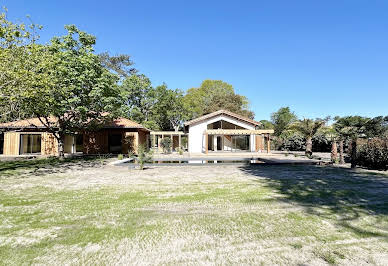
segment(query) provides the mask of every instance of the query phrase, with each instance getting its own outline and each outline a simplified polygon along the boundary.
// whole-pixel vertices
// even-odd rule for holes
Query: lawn
[[[161,167],[142,171],[107,165],[95,160],[89,161],[68,161],[64,163],[45,161],[16,165],[6,162],[0,163],[0,260],[4,265],[27,264],[57,264],[61,265],[96,264],[106,265],[127,264],[153,265],[158,264],[267,264],[357,264],[388,265],[388,176],[384,173],[371,172],[331,167],[305,166],[261,166],[253,167],[231,166],[201,166]]]

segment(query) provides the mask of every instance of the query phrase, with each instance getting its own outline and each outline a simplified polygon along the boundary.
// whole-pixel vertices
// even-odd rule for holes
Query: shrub
[[[357,164],[361,166],[365,167],[369,169],[388,170],[388,139],[373,138],[369,140],[364,144],[358,145],[357,158]]]
[[[306,147],[305,144],[305,139],[300,134],[296,133],[283,140],[283,142],[281,146],[280,147],[281,150],[294,151],[304,151]]]
[[[144,169],[144,164],[152,161],[152,157],[153,155],[152,151],[148,150],[145,145],[141,144],[138,146],[137,157],[134,153],[130,152],[129,151],[129,156],[134,159],[136,160],[136,161],[139,165],[139,169],[142,170]]]
[[[171,152],[171,138],[163,138],[161,142],[161,146],[163,149],[164,153],[168,153]]]
[[[322,133],[318,133],[318,134],[314,136],[312,140],[313,142],[313,152],[330,152],[331,150],[332,141],[324,134]]]
[[[123,154],[119,154],[118,156],[118,160],[123,160],[124,157]]]

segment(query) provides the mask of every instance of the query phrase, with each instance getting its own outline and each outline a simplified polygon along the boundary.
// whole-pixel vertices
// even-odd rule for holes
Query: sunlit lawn
[[[180,167],[162,167],[142,171],[87,162],[68,162],[50,167],[43,160],[30,171],[28,166],[23,165],[23,172],[17,167],[5,169],[7,163],[1,163],[0,212],[0,260],[4,265],[27,264],[159,264],[313,264],[372,264],[383,265],[388,263],[388,179],[386,175],[326,167],[302,166],[271,166],[249,167],[228,166]]]

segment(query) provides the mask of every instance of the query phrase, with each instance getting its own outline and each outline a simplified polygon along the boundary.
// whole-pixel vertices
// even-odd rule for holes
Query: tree
[[[319,119],[314,120],[312,119],[306,119],[305,117],[305,119],[297,121],[289,126],[290,129],[295,130],[302,134],[306,140],[306,148],[305,152],[306,156],[311,157],[312,155],[312,139],[317,133],[320,128],[324,126],[327,120]]]
[[[274,135],[279,137],[284,131],[288,129],[291,124],[296,122],[297,121],[297,117],[293,111],[292,113],[289,107],[281,107],[278,111],[271,114],[271,121],[274,127]]]
[[[183,122],[187,116],[187,111],[184,104],[183,100],[184,96],[182,91],[177,89],[175,90],[169,90],[165,84],[156,88],[156,97],[157,101],[155,104],[155,111],[157,118],[157,122],[161,130],[168,130],[172,129],[176,131],[182,126]]]
[[[360,138],[375,137],[383,135],[386,131],[386,124],[388,119],[385,117],[379,116],[381,117],[370,118],[358,116],[347,116],[343,117],[335,117],[336,122],[334,123],[334,127],[336,131],[339,135],[342,141],[340,144],[340,154],[343,144],[344,140],[351,140],[351,168],[355,168],[357,164],[357,139]]]
[[[120,110],[123,116],[142,124],[146,127],[152,129],[158,129],[158,124],[155,120],[155,105],[157,101],[155,89],[152,86],[151,82],[147,76],[141,74],[139,75],[133,75],[129,76],[125,79],[120,87],[123,102],[122,106]]]
[[[24,89],[40,82],[43,84],[47,81],[47,75],[39,71],[39,66],[37,63],[41,56],[42,48],[35,43],[39,38],[38,32],[42,27],[33,23],[27,25],[23,23],[14,23],[8,20],[6,14],[8,10],[4,9],[4,12],[0,13],[0,121],[10,121],[27,117],[29,116],[21,107],[21,103],[20,99],[21,93]]]
[[[54,37],[48,45],[33,46],[29,51],[36,66],[31,74],[36,78],[22,90],[16,91],[18,100],[24,111],[32,116],[37,116],[48,132],[52,133],[58,142],[58,149],[60,158],[64,157],[64,138],[66,134],[71,134],[89,129],[96,129],[114,116],[120,102],[119,92],[116,85],[118,78],[103,67],[98,56],[94,54],[95,37],[80,30],[73,25],[65,26],[68,33],[61,37]]]
[[[152,162],[153,154],[153,152],[147,149],[145,145],[141,144],[138,146],[137,157],[136,157],[134,153],[129,153],[129,157],[133,158],[139,165],[139,169],[141,170],[145,169],[144,168],[145,163]]]
[[[274,129],[274,126],[272,122],[267,120],[260,120],[261,125],[260,128],[263,129]]]
[[[323,134],[327,136],[330,140],[332,144],[331,147],[331,161],[332,163],[336,163],[338,158],[338,154],[337,141],[339,136],[335,130],[334,127],[330,126],[331,127],[326,127],[322,128]]]
[[[235,93],[233,86],[220,80],[204,80],[199,88],[192,88],[188,90],[184,98],[185,106],[189,114],[189,118],[195,118],[205,114],[217,111],[223,109],[245,116],[252,119],[254,118],[254,113],[249,110],[249,106],[248,99],[244,96]]]
[[[129,55],[125,54],[120,54],[115,56],[111,56],[106,52],[99,54],[99,57],[102,65],[109,70],[119,76],[121,80],[126,78],[137,73],[137,71],[133,66],[133,61],[131,60]]]

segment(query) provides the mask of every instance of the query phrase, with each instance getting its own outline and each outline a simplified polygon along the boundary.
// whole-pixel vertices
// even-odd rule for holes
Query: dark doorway
[[[223,145],[222,141],[222,137],[221,136],[217,136],[217,151],[222,151],[223,150],[222,147],[222,143]]]
[[[122,134],[110,134],[108,139],[109,151],[111,153],[121,153],[122,151]]]
[[[0,133],[0,154],[3,154],[4,150],[3,152],[4,142],[4,135],[1,131]]]

